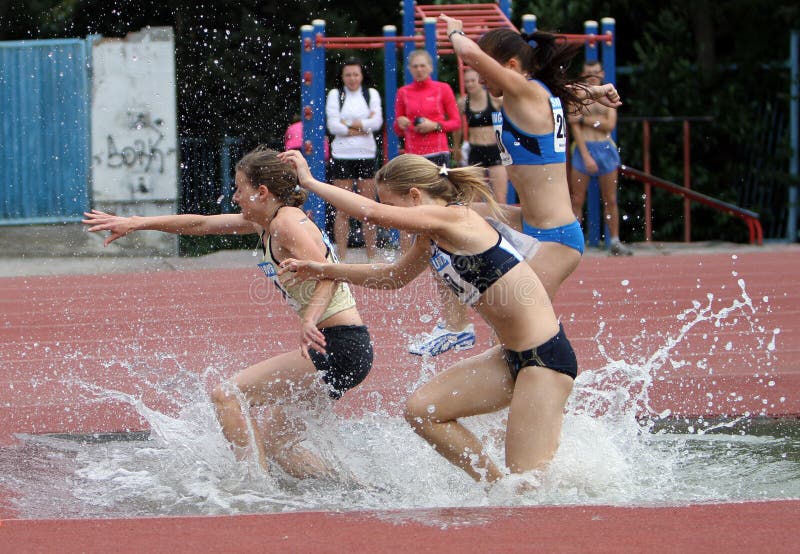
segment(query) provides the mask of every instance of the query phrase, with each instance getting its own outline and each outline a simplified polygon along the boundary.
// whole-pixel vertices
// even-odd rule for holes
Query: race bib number
[[[263,272],[266,277],[274,284],[290,307],[298,312],[301,308],[300,303],[296,301],[280,283],[278,274],[274,265],[269,262],[263,262],[258,264],[258,266]]]
[[[504,166],[513,164],[513,160],[502,140],[503,126],[503,117],[502,112],[496,111],[492,111],[492,120],[496,141],[499,149],[501,162]]]
[[[550,102],[554,118],[554,152],[562,153],[566,151],[566,145],[567,141],[566,132],[566,123],[560,98],[554,97],[550,98]]]

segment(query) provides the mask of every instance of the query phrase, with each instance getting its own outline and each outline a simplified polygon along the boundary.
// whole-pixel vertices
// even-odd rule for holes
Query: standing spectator
[[[396,99],[394,130],[405,142],[405,153],[421,155],[441,167],[449,167],[451,159],[447,133],[459,130],[461,126],[460,116],[454,93],[448,84],[432,80],[431,75],[433,70],[432,59],[427,50],[413,50],[409,56],[407,64],[414,82],[399,88]],[[458,350],[472,348],[475,341],[474,327],[469,321],[466,310],[456,299],[448,287],[444,286],[437,280],[439,291],[445,308],[443,321],[439,321],[430,334],[424,334],[410,346],[409,351],[417,355],[434,355],[453,348]],[[410,235],[400,231],[401,250],[405,252],[410,249]]]
[[[431,75],[433,69],[431,55],[425,50],[415,50],[408,56],[408,66],[415,82],[399,88],[396,99],[394,130],[405,142],[405,153],[420,154],[439,166],[450,166],[450,150],[446,133],[453,132],[460,128],[460,116],[453,91],[448,84],[432,80]]]
[[[632,255],[633,251],[619,240],[619,217],[617,199],[618,169],[620,161],[617,147],[611,137],[617,123],[617,111],[596,102],[581,106],[577,113],[568,117],[573,143],[573,154],[571,160],[570,185],[571,199],[573,211],[578,219],[582,220],[587,188],[591,177],[597,177],[604,206],[604,220],[608,228],[610,239],[610,255]],[[584,63],[583,76],[588,85],[602,85],[605,76],[602,66],[598,61]]]
[[[369,87],[369,79],[362,62],[356,58],[350,58],[344,61],[337,77],[337,86],[328,93],[326,104],[327,129],[334,137],[332,143],[331,177],[334,185],[350,191],[355,183],[360,194],[372,200],[376,197],[374,178],[376,167],[377,146],[373,133],[381,128],[383,121],[380,95],[375,89]],[[349,215],[337,211],[334,221],[334,236],[338,254],[342,260],[346,258],[350,225]],[[373,224],[362,224],[368,257],[371,262],[377,255],[377,230]]]
[[[463,143],[469,144],[464,150],[468,150],[467,164],[486,168],[490,184],[496,200],[501,203],[507,203],[508,185],[508,176],[500,158],[500,153],[495,136],[492,120],[492,112],[499,112],[501,108],[499,99],[494,98],[489,95],[484,86],[480,84],[478,72],[468,67],[463,74],[463,81],[466,94],[458,99],[459,111],[465,115],[468,134],[467,139],[462,142],[462,134],[461,129],[454,134],[455,147],[454,152],[457,161],[462,152]]]

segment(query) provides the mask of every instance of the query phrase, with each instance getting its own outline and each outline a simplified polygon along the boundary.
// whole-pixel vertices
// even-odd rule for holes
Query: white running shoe
[[[461,331],[451,331],[446,329],[443,322],[439,322],[430,334],[424,334],[409,345],[409,353],[416,355],[433,357],[452,349],[459,351],[473,348],[475,344],[475,338],[474,325],[470,324]]]

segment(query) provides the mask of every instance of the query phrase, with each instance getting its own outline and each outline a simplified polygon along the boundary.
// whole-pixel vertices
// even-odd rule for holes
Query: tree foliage
[[[580,34],[585,19],[616,18],[618,82],[625,104],[620,113],[619,141],[624,162],[638,167],[642,158],[640,123],[623,121],[627,117],[662,116],[711,116],[711,121],[692,125],[692,188],[760,212],[767,228],[780,235],[780,203],[787,186],[788,49],[790,28],[800,28],[800,7],[796,3],[753,0],[644,2],[631,0],[524,0],[513,4],[515,23],[525,13],[536,14],[539,28]],[[95,33],[114,38],[147,26],[171,26],[175,29],[180,134],[218,139],[223,136],[245,136],[252,142],[275,142],[299,108],[299,27],[317,18],[325,19],[330,35],[379,35],[384,24],[402,25],[398,3],[317,0],[276,2],[203,0],[199,4],[182,0],[142,1],[60,0],[0,0],[0,40],[80,37]],[[653,127],[652,153],[654,173],[679,183],[682,179],[681,124],[664,122]],[[642,239],[641,188],[627,182],[621,189],[622,207],[628,218],[622,230],[632,239]],[[656,210],[658,238],[674,239],[682,237],[681,202],[659,198]],[[696,226],[695,239],[721,237],[743,239],[743,226],[729,217],[698,211],[698,217],[715,225]],[[380,52],[362,53],[380,72]],[[329,56],[329,75],[346,51]]]

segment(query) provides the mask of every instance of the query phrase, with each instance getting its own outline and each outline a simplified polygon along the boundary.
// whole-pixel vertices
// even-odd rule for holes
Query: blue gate
[[[90,111],[88,72],[91,44],[88,40],[65,39],[12,42],[0,42],[0,225],[77,221],[89,205]]]

